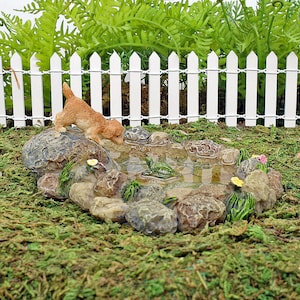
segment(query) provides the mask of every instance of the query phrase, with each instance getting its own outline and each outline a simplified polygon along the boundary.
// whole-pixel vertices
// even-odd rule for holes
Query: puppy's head
[[[124,127],[116,120],[111,120],[107,122],[107,126],[105,128],[101,133],[101,134],[104,138],[109,139],[115,143],[116,144],[122,144],[123,142]]]

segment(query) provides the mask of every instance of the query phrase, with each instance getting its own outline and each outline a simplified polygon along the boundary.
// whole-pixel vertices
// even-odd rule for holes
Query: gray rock
[[[161,235],[169,233],[175,233],[177,229],[177,216],[175,212],[157,201],[145,198],[137,202],[132,202],[129,206],[129,208],[125,216],[128,223],[137,230],[142,232],[148,235]]]
[[[175,210],[178,216],[178,229],[181,231],[190,231],[196,229],[200,229],[204,228],[207,223],[211,226],[224,221],[226,208],[224,203],[212,197],[204,195],[200,193],[194,193],[192,192],[183,199],[178,201],[175,205]]]
[[[125,131],[124,136],[124,138],[125,142],[129,143],[138,144],[146,144],[149,142],[149,138],[151,134],[151,133],[146,130],[140,126],[138,126],[129,129]]]
[[[240,165],[238,166],[237,171],[237,175],[240,179],[244,179],[252,172],[256,169],[259,162],[260,161],[256,158],[249,158],[249,159],[242,161]]]
[[[90,211],[91,215],[95,216],[95,217],[105,221],[110,220],[114,222],[118,222],[121,223],[125,222],[125,214],[128,210],[128,205],[118,198],[99,197],[95,197],[92,206],[90,207]]]
[[[264,211],[272,208],[275,204],[277,199],[276,197],[276,193],[274,189],[270,187],[268,175],[264,171],[260,170],[255,170],[245,178],[244,183],[242,187],[242,191],[245,192],[252,193],[256,199],[255,210],[256,213],[260,213]]]
[[[76,128],[71,128],[57,137],[54,128],[50,128],[34,136],[23,146],[22,157],[24,165],[38,177],[40,177],[47,173],[60,172],[66,163],[71,160],[75,162],[85,160],[92,158],[97,159],[105,169],[112,169],[113,163],[105,149],[100,145],[90,140],[86,139],[82,131]]]

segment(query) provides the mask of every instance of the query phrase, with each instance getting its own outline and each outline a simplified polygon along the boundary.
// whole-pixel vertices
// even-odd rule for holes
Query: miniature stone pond
[[[86,139],[78,128],[70,128],[58,138],[53,128],[48,129],[36,135],[24,145],[22,155],[24,165],[36,175],[38,188],[44,196],[61,200],[68,198],[93,216],[104,221],[127,223],[137,230],[148,235],[159,235],[181,231],[199,230],[208,225],[212,226],[221,222],[248,219],[251,215],[260,213],[265,210],[272,208],[283,192],[280,173],[268,167],[267,157],[262,154],[254,156],[241,149],[228,148],[209,139],[176,141],[165,132],[148,132],[140,126],[126,130],[123,145],[116,145],[105,139],[102,146]]]

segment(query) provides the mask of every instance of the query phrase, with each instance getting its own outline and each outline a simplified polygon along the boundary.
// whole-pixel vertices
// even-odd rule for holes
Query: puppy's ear
[[[102,136],[108,139],[110,139],[115,135],[115,131],[113,127],[107,126],[106,126],[104,130],[101,132],[100,133]]]

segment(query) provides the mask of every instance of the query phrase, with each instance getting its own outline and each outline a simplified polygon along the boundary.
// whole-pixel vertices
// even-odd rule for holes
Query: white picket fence
[[[36,58],[33,54],[30,63],[30,70],[23,70],[20,56],[16,52],[11,58],[11,70],[3,70],[1,57],[0,61],[0,121],[0,125],[6,127],[8,118],[12,120],[15,127],[26,127],[26,120],[32,120],[33,125],[44,125],[45,120],[53,120],[55,116],[63,107],[63,100],[62,89],[63,75],[68,74],[71,87],[76,95],[82,99],[82,74],[89,74],[90,80],[91,106],[97,111],[102,112],[102,83],[104,74],[110,78],[110,116],[106,117],[121,120],[128,119],[131,126],[139,126],[145,118],[152,124],[160,124],[162,119],[167,119],[169,123],[179,123],[180,119],[186,118],[188,122],[204,118],[214,122],[223,117],[227,125],[232,127],[236,126],[239,118],[245,119],[245,126],[255,126],[258,119],[264,119],[264,125],[268,127],[276,124],[276,119],[283,119],[284,127],[295,127],[300,117],[297,113],[297,86],[299,70],[297,56],[292,51],[286,59],[286,69],[278,71],[278,62],[277,57],[272,51],[268,56],[266,62],[266,68],[262,70],[258,69],[258,57],[253,51],[248,55],[245,69],[238,69],[238,57],[233,51],[226,57],[226,69],[219,69],[219,57],[212,51],[208,56],[206,69],[199,69],[198,58],[193,52],[188,55],[185,70],[180,69],[178,56],[173,52],[168,58],[168,70],[161,70],[160,59],[156,53],[152,53],[149,59],[149,70],[141,70],[141,58],[135,53],[131,55],[128,70],[121,70],[121,60],[117,53],[111,54],[109,70],[101,70],[101,57],[95,52],[90,58],[90,70],[82,70],[81,58],[75,53],[70,59],[70,71],[62,70],[61,58],[55,53],[50,59],[50,70],[41,72],[38,67]],[[257,99],[258,77],[259,72],[265,74],[265,110],[264,115],[257,115]],[[285,73],[285,81],[284,112],[281,116],[276,114],[277,102],[277,81],[279,73]],[[245,106],[245,114],[237,113],[238,99],[238,77],[243,71],[246,75]],[[51,93],[51,116],[45,116],[44,107],[43,80],[44,75],[50,75]],[[149,92],[148,102],[149,106],[149,115],[145,116],[141,115],[141,89],[143,82],[141,78],[148,76]],[[219,76],[221,72],[226,74],[225,115],[218,114],[219,88]],[[184,72],[187,76],[186,86],[187,92],[187,115],[180,115],[180,76]],[[128,116],[122,116],[122,80],[124,80],[124,73],[129,81],[129,90],[130,112]],[[168,100],[168,115],[161,115],[161,74],[167,74]],[[24,94],[24,76],[30,76],[32,112],[29,117],[25,115]],[[206,85],[206,112],[200,115],[199,94],[199,78],[200,74],[205,77]],[[12,95],[11,99],[13,107],[12,115],[7,114],[4,89],[6,75],[12,80],[8,84],[12,90]]]

